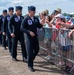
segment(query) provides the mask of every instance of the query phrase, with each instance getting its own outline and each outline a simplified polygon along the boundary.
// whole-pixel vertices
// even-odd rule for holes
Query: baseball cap
[[[63,19],[64,17],[64,15],[63,14],[59,14],[55,16],[57,18],[58,17]]]

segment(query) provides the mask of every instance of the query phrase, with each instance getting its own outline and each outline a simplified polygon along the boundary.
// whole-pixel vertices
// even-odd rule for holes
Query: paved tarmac
[[[9,50],[4,50],[1,46],[0,49],[0,75],[68,75],[66,73],[59,68],[56,67],[56,66],[49,63],[45,60],[38,56],[37,57],[34,62],[34,68],[36,71],[35,72],[31,72],[28,70],[27,63],[23,62],[22,59],[21,52],[22,51],[18,50],[18,57],[17,57],[19,61],[18,62],[12,61],[11,57],[8,51]]]

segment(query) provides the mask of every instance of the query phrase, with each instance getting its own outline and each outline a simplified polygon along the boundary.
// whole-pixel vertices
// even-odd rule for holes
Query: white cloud
[[[24,6],[23,7],[23,13],[26,13],[27,11],[27,6],[32,5],[36,6],[37,8],[37,13],[38,13],[44,10],[45,9],[47,9],[51,12],[58,7],[63,9],[63,12],[74,12],[72,10],[74,10],[74,8],[71,7],[74,7],[74,5],[73,0],[0,0],[0,10],[7,9],[9,8],[7,7],[13,6],[14,7],[18,5]],[[1,14],[1,10],[0,12]],[[72,8],[73,9],[71,9],[71,8]]]
[[[12,4],[24,3],[23,2],[23,0],[13,0]]]

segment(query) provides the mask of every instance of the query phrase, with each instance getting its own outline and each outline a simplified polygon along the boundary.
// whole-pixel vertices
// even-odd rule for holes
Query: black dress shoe
[[[12,58],[13,61],[19,61],[15,58]]]
[[[32,67],[28,67],[28,68],[31,72],[35,72],[35,71]]]
[[[27,59],[25,58],[23,58],[23,62],[26,62],[27,64]]]

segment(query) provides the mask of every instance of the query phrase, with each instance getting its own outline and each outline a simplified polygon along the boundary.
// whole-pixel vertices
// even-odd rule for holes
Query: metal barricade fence
[[[38,35],[40,47],[40,49],[41,47],[40,52],[43,56],[45,59],[45,56],[51,56],[55,59],[51,60],[48,61],[52,62],[51,61],[56,65],[58,66],[58,65],[61,61],[62,65],[60,66],[62,66],[64,62],[64,64],[73,65],[74,63],[74,37],[73,35],[72,39],[68,37],[68,35],[70,31],[69,29],[62,28],[58,30],[55,28],[47,28],[43,27],[45,28],[39,30],[38,28]],[[74,33],[73,34],[74,36]]]

